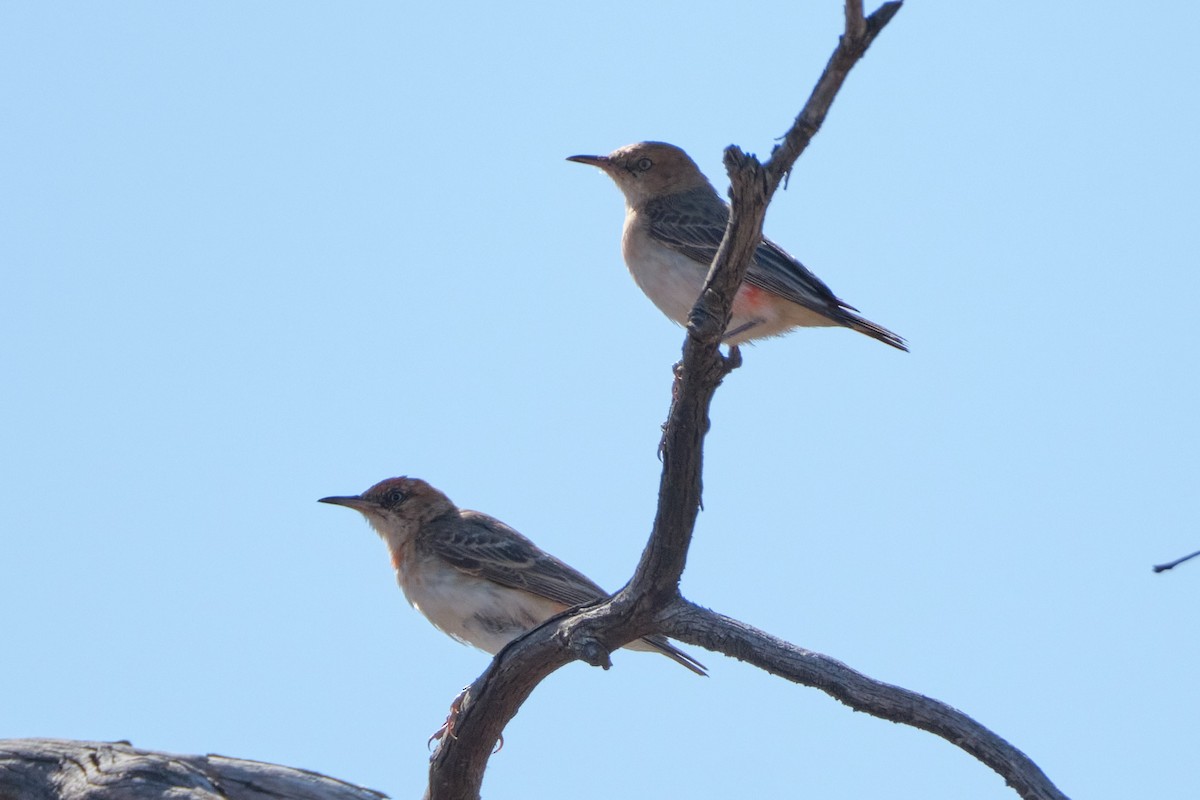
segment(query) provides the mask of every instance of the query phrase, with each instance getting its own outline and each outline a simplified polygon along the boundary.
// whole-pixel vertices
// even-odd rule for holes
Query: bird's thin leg
[[[739,335],[763,323],[764,319],[752,319],[731,330],[727,330],[722,337],[722,341],[726,342],[730,339]]]
[[[446,737],[454,738],[454,727],[462,707],[468,696],[470,686],[463,689],[454,699],[451,704],[445,722],[427,739],[427,745],[432,744],[435,740],[439,742]]]
[[[454,699],[451,704],[448,715],[445,721],[427,740],[427,746],[436,740],[439,744],[433,751],[431,761],[436,755],[443,739],[447,737],[455,739],[454,730],[458,716],[469,695],[470,686],[463,689]],[[503,735],[501,734],[493,751],[493,755],[500,751],[504,745]]]

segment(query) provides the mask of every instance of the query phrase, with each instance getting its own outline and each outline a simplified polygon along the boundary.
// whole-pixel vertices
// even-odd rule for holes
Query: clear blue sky
[[[6,3],[0,11],[0,205],[2,420],[0,735],[130,740],[147,748],[249,757],[311,768],[407,798],[425,785],[426,743],[456,692],[484,669],[487,656],[446,639],[402,601],[380,542],[356,514],[315,502],[402,473],[426,478],[460,503],[496,515],[610,588],[626,580],[649,532],[657,486],[656,447],[682,336],[635,288],[619,258],[620,194],[599,172],[562,159],[651,138],[683,145],[722,189],[721,149],[732,142],[764,156],[800,108],[840,32],[838,1],[750,7],[680,3],[402,5],[391,3]],[[1195,797],[1198,563],[1155,577],[1151,565],[1200,547],[1200,389],[1196,353],[1200,11],[1194,3],[911,3],[856,70],[767,221],[767,231],[865,314],[910,339],[909,356],[845,330],[806,331],[753,347],[715,399],[701,517],[683,588],[689,598],[966,711],[1025,751],[1072,797]],[[997,776],[940,738],[851,712],[829,698],[709,653],[707,680],[651,655],[627,653],[606,673],[575,663],[548,680],[512,723],[484,786],[486,797],[634,797],[1012,798]],[[620,768],[591,771],[586,755]]]

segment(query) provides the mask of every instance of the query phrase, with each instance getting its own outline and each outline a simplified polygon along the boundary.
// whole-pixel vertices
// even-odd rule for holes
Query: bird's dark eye
[[[389,506],[395,507],[403,503],[406,498],[406,496],[404,492],[398,489],[392,489],[387,494],[386,498]]]
[[[653,165],[652,160],[644,157],[639,160],[636,165],[639,171],[645,172],[649,170]]]

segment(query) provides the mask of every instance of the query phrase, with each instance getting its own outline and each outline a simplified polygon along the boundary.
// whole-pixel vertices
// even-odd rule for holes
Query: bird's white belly
[[[648,234],[638,232],[634,224],[635,212],[630,211],[627,215],[622,241],[622,252],[628,268],[637,285],[667,317],[682,325],[686,325],[690,313],[703,288],[709,267],[650,238]],[[752,339],[776,335],[797,324],[831,324],[826,320],[815,323],[786,318],[780,311],[792,308],[808,316],[818,316],[795,304],[779,302],[764,290],[743,283],[735,297],[726,341],[730,344],[738,344]]]
[[[441,566],[420,570],[420,580],[401,580],[400,584],[408,601],[436,627],[452,637],[492,654],[496,653],[518,635],[530,629],[562,609],[551,601],[466,574],[451,567]]]
[[[646,235],[634,235],[631,229],[633,214],[627,216],[622,243],[622,253],[627,266],[636,284],[667,317],[680,324],[686,324],[688,316],[703,287],[706,268],[690,258],[653,241]]]

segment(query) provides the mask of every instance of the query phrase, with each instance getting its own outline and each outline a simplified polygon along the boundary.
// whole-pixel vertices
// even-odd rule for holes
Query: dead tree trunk
[[[126,742],[96,742],[50,739],[0,739],[0,800],[280,800],[386,800],[387,795],[306,770],[215,755],[179,755],[139,749]]]

